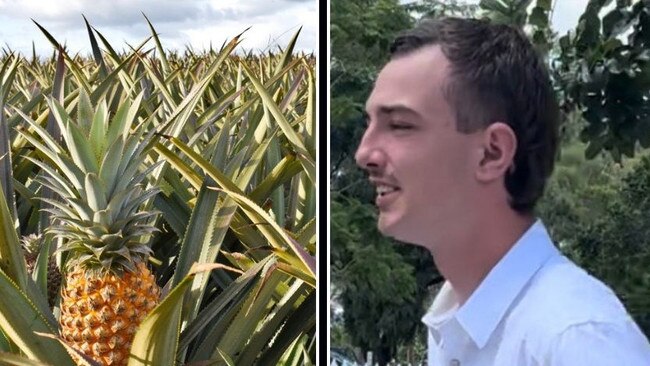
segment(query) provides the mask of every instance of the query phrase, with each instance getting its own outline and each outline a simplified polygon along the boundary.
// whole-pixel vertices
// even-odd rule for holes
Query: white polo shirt
[[[444,284],[431,307],[422,320],[428,327],[428,366],[435,366],[602,366],[650,366],[650,344],[611,289],[564,257],[554,246],[543,224],[538,220],[517,242],[489,273],[463,306],[459,309],[452,287],[448,282]]]

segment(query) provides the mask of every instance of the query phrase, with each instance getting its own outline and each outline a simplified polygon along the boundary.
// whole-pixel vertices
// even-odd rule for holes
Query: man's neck
[[[459,302],[459,306],[463,305],[492,269],[528,229],[534,222],[534,218],[530,216],[523,216],[513,212],[508,214],[491,216],[473,225],[468,225],[465,230],[454,233],[449,233],[444,243],[438,243],[430,248],[432,254],[437,267],[441,274],[452,286]]]

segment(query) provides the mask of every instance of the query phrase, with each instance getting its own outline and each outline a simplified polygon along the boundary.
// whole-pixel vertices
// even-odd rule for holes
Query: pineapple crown
[[[29,234],[21,238],[21,243],[23,247],[27,254],[34,255],[38,254],[40,250],[42,239],[42,235],[38,234]]]
[[[42,198],[51,207],[43,209],[52,214],[53,224],[45,232],[65,239],[64,243],[57,251],[68,252],[66,268],[81,265],[88,271],[107,270],[120,273],[124,270],[135,271],[137,262],[146,260],[152,251],[144,240],[158,230],[147,223],[159,212],[142,209],[143,204],[158,193],[158,188],[145,188],[145,178],[159,164],[154,164],[140,171],[152,144],[155,127],[144,137],[144,122],[132,131],[142,98],[142,93],[131,102],[127,100],[120,106],[110,122],[106,100],[101,100],[94,111],[87,94],[81,89],[76,122],[54,98],[47,101],[65,143],[65,149],[41,126],[19,111],[35,132],[23,130],[18,131],[39,151],[43,161],[27,157],[45,172],[35,179],[56,193],[61,200]]]

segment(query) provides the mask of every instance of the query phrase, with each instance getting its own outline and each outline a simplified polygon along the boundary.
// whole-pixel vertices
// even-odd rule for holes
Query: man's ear
[[[504,176],[514,163],[513,161],[517,146],[517,139],[515,134],[511,127],[504,123],[500,122],[496,122],[487,127],[483,132],[482,137],[482,155],[476,171],[476,178],[481,182],[488,183]]]

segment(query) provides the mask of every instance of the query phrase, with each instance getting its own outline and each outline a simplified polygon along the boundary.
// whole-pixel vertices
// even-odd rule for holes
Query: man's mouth
[[[397,187],[382,185],[378,185],[376,188],[376,192],[378,196],[384,196],[391,193],[395,192],[399,190]]]
[[[376,184],[376,198],[375,202],[377,207],[381,210],[385,210],[394,202],[398,195],[400,188],[390,185],[380,184]]]

